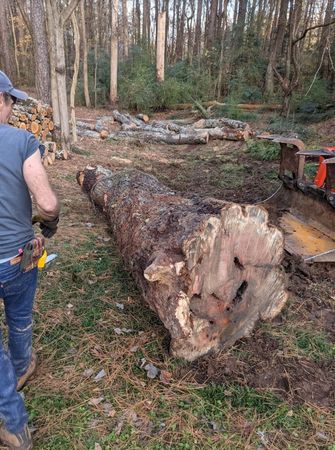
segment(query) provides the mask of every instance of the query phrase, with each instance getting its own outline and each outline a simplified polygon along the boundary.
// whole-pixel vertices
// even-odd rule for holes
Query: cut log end
[[[280,265],[283,253],[283,237],[281,232],[268,224],[268,214],[263,208],[256,206],[245,206],[230,204],[221,209],[221,218],[215,217],[208,219],[199,233],[184,243],[183,249],[186,261],[187,276],[190,280],[187,293],[183,296],[178,296],[178,311],[184,310],[182,320],[186,334],[183,339],[172,339],[171,347],[174,354],[189,360],[193,360],[209,351],[231,346],[240,338],[249,335],[258,320],[272,319],[280,312],[287,299],[283,274]],[[188,321],[184,320],[188,314]]]

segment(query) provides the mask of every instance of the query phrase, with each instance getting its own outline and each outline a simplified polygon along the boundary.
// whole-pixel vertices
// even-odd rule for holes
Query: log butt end
[[[268,213],[264,208],[251,205],[243,206],[235,204],[228,204],[221,210],[221,217],[210,217],[203,225],[198,234],[185,242],[184,247],[189,284],[188,292],[178,298],[175,318],[180,322],[177,311],[183,311],[183,336],[172,337],[171,350],[173,354],[191,361],[211,351],[216,351],[233,345],[237,340],[250,334],[258,320],[270,320],[278,314],[286,303],[287,297],[284,274],[280,265],[283,254],[283,236],[279,230],[268,223]]]

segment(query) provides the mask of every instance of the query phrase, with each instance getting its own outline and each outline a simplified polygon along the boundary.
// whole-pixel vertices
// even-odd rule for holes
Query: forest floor
[[[75,181],[76,172],[88,165],[100,164],[115,169],[134,167],[153,174],[166,185],[187,195],[191,193],[239,202],[256,202],[265,198],[278,187],[277,162],[259,161],[251,156],[245,143],[214,141],[202,146],[176,146],[94,140],[89,138],[80,138],[70,161],[58,161],[47,170],[62,203],[61,223],[58,234],[48,242],[48,251],[60,254],[56,262],[41,274],[35,310],[34,341],[39,360],[37,376],[23,389],[34,434],[35,448],[41,450],[96,449],[316,449],[335,450],[335,314],[334,265],[306,273],[287,258],[283,261],[288,280],[289,300],[281,314],[272,323],[259,323],[250,338],[241,339],[233,348],[191,363],[172,358],[167,351],[167,333],[155,314],[147,309],[119,255],[104,219],[92,206]],[[84,119],[107,112],[103,111],[78,108],[77,116]],[[149,379],[143,366],[150,362],[161,371],[157,378]],[[335,141],[334,120],[332,126],[327,123],[327,139]],[[324,134],[316,127],[320,144]]]

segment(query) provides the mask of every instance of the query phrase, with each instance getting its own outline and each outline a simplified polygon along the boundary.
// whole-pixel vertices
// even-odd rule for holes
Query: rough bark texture
[[[248,205],[244,206],[210,199],[203,200],[183,198],[161,184],[153,176],[132,170],[114,173],[101,167],[87,167],[83,172],[79,172],[77,178],[84,191],[88,193],[93,203],[99,206],[107,216],[116,238],[117,244],[139,287],[145,300],[158,315],[171,335],[171,349],[173,354],[191,361],[209,352],[232,345],[239,338],[249,335],[258,319],[271,319],[281,310],[287,298],[284,286],[284,276],[280,267],[283,251],[283,236],[278,229],[269,225],[267,211],[261,207]]]
[[[8,5],[7,0],[0,0],[0,43],[1,41],[0,50],[0,56],[2,57],[3,65],[2,69],[12,80],[12,67],[13,67],[11,54],[12,54],[9,43],[10,30],[9,27],[9,22],[7,19],[7,7]]]
[[[34,58],[35,68],[35,84],[38,98],[45,103],[50,103],[50,79],[48,49],[46,29],[46,24],[44,8],[42,0],[32,0],[31,5],[31,28],[33,35]]]

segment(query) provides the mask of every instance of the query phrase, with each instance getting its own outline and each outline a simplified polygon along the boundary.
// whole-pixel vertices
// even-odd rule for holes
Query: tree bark
[[[37,95],[37,97],[46,103],[50,103],[50,78],[48,48],[46,29],[46,23],[43,0],[31,0],[31,25],[33,44],[33,48],[35,68],[35,84]]]
[[[110,102],[112,106],[115,106],[117,101],[117,84],[118,62],[118,34],[117,30],[118,8],[118,0],[112,0],[112,8],[111,41],[111,49],[110,72]]]
[[[85,13],[85,0],[81,0],[80,4],[81,22],[82,45],[83,63],[83,80],[84,94],[86,107],[91,108],[91,102],[89,93],[88,80],[88,63],[87,58],[88,54],[87,49],[86,24]]]
[[[13,67],[11,54],[12,54],[9,43],[10,30],[8,24],[9,23],[8,18],[8,7],[7,0],[0,0],[0,39],[1,43],[0,48],[0,53],[2,57],[3,63],[3,69],[8,77],[12,78],[13,72],[12,67]]]
[[[274,43],[273,47],[270,50],[269,62],[268,63],[265,81],[265,91],[269,96],[273,95],[274,87],[274,67],[276,63],[278,51],[282,48],[283,43],[287,20],[288,0],[281,0],[279,16]]]
[[[127,0],[122,0],[122,36],[123,54],[124,58],[128,58],[129,52],[129,35],[128,37],[129,32],[128,21],[128,15]]]
[[[73,75],[70,93],[70,105],[71,117],[72,135],[72,139],[75,144],[77,141],[76,123],[75,110],[75,97],[77,85],[79,69],[80,59],[80,35],[79,31],[78,22],[75,13],[72,13],[71,19],[73,30],[74,41],[75,53],[75,57],[74,64]]]
[[[156,79],[159,83],[164,81],[165,67],[165,45],[166,15],[166,11],[164,11],[158,15],[157,32],[157,37],[156,60]]]
[[[268,213],[262,207],[250,205],[243,206],[210,199],[183,198],[161,184],[153,176],[134,170],[114,173],[101,167],[95,168],[89,167],[77,174],[77,180],[94,204],[101,208],[110,223],[123,258],[131,271],[144,299],[158,315],[171,335],[171,350],[174,355],[191,361],[207,353],[231,346],[239,339],[250,334],[258,320],[273,319],[280,311],[288,298],[284,286],[284,275],[280,266],[283,253],[283,235],[278,229],[268,224]]]
[[[207,44],[206,46],[208,50],[211,50],[214,44],[215,38],[215,34],[217,18],[218,0],[212,0],[211,3],[210,7],[209,20],[208,29],[207,40]]]
[[[56,74],[55,79],[57,86],[57,98],[56,105],[52,104],[54,111],[58,105],[58,110],[61,132],[61,141],[64,158],[67,159],[71,144],[69,123],[68,102],[67,96],[66,77],[65,45],[64,40],[64,28],[65,24],[72,14],[80,0],[73,0],[61,11],[59,10],[57,2],[53,0],[47,0],[49,33],[50,44],[55,50],[55,70]],[[55,92],[52,98],[54,99],[56,95]]]

